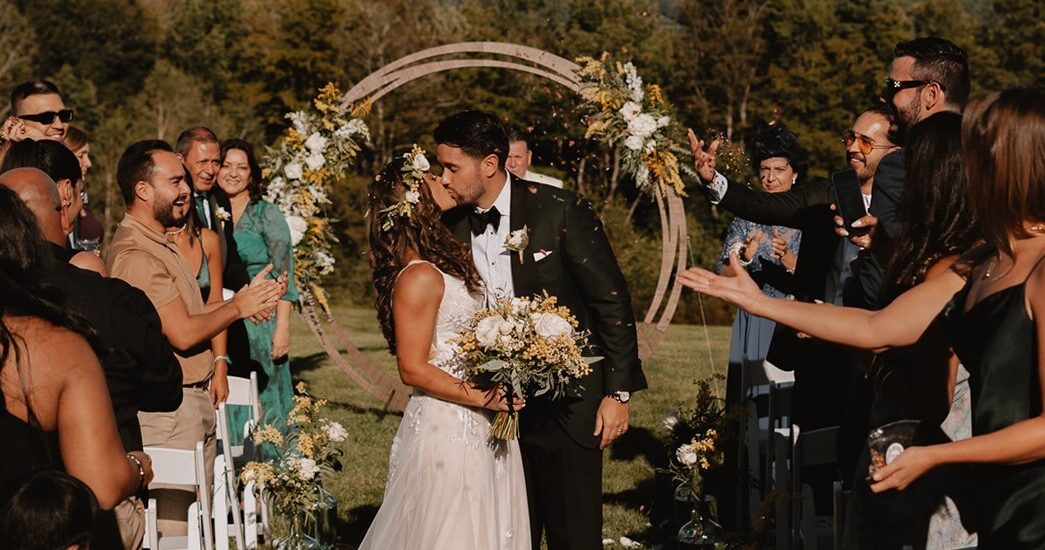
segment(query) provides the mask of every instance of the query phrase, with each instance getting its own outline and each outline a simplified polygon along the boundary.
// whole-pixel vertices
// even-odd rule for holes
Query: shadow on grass
[[[358,544],[362,541],[370,525],[378,512],[378,507],[371,505],[364,505],[352,509],[348,511],[348,521],[342,521],[338,526],[338,549],[345,548],[357,548]]]
[[[641,457],[657,471],[654,475],[645,477],[632,487],[623,491],[603,494],[603,503],[613,503],[630,509],[639,510],[649,518],[649,523],[644,532],[625,533],[625,536],[648,543],[672,543],[679,526],[689,518],[681,518],[681,511],[677,509],[673,498],[674,488],[669,475],[659,471],[667,466],[666,450],[662,439],[646,428],[632,427],[626,434],[609,449],[611,460],[628,461]]]

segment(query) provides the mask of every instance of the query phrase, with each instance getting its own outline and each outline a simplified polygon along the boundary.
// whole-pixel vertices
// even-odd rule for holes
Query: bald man
[[[34,213],[43,239],[49,242],[56,261],[44,278],[44,282],[58,288],[65,298],[65,306],[91,323],[103,347],[112,351],[100,358],[124,449],[128,451],[142,451],[142,440],[137,411],[167,412],[176,410],[182,402],[181,369],[165,336],[158,314],[145,294],[122,280],[103,277],[93,272],[71,265],[68,260],[72,252],[65,247],[66,240],[62,226],[64,214],[56,185],[46,173],[34,168],[17,168],[0,175],[0,184],[11,188]],[[93,542],[100,548],[118,547],[133,548],[140,542],[144,529],[144,509],[139,498],[133,496],[117,505],[112,512],[99,518],[99,530]],[[76,256],[85,254],[97,260],[93,253],[82,252]]]

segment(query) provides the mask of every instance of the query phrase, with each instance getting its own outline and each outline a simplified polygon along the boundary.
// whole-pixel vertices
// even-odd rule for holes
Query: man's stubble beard
[[[154,209],[154,216],[159,223],[165,227],[178,227],[182,226],[186,223],[190,213],[188,212],[180,218],[175,218],[173,211],[174,205],[173,201],[161,207],[159,206]]]

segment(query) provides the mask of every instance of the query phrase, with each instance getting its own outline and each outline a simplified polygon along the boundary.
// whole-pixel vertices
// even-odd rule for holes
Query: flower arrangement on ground
[[[342,183],[363,142],[370,140],[369,129],[361,118],[369,112],[370,102],[364,102],[358,105],[342,105],[341,93],[333,83],[327,83],[313,101],[314,109],[297,111],[285,115],[293,123],[283,134],[276,148],[269,148],[262,162],[263,176],[268,182],[265,199],[277,205],[287,220],[295,251],[295,275],[304,299],[314,298],[329,315],[329,306],[322,284],[323,277],[331,273],[334,267],[332,248],[338,240],[331,229],[325,210],[331,190]]]
[[[554,399],[561,397],[578,385],[578,380],[591,372],[590,365],[602,357],[584,357],[581,352],[587,344],[589,333],[577,331],[578,322],[567,307],[557,305],[557,298],[546,295],[536,297],[500,298],[495,307],[480,310],[473,317],[470,329],[454,340],[467,366],[470,379],[483,388],[503,387],[511,402],[511,396],[539,396],[547,394]],[[516,439],[518,435],[518,412],[498,412],[492,426],[492,434],[499,439]]]
[[[679,411],[670,413],[663,420],[663,427],[667,433],[665,441],[669,456],[668,472],[672,474],[676,482],[682,484],[687,490],[686,494],[698,500],[703,496],[704,473],[721,463],[723,458],[721,440],[723,432],[727,430],[729,420],[724,409],[722,400],[714,394],[710,383],[706,380],[698,380],[697,385],[697,393],[692,406],[679,407]]]
[[[654,84],[646,85],[631,62],[623,63],[611,60],[607,52],[598,59],[585,56],[576,60],[580,66],[582,109],[586,114],[586,138],[598,137],[605,140],[612,146],[621,146],[621,169],[633,177],[640,191],[665,193],[668,186],[681,196],[686,196],[680,170],[695,178],[689,165],[679,162],[676,153],[686,153],[682,143],[683,130],[671,114],[672,109],[666,100],[660,87]]]
[[[254,428],[253,439],[256,446],[267,444],[274,450],[272,457],[262,461],[252,461],[245,466],[239,480],[244,483],[254,482],[264,488],[274,507],[278,512],[289,517],[304,515],[311,518],[324,505],[319,489],[322,479],[342,469],[341,459],[344,451],[338,446],[347,439],[348,433],[341,424],[324,417],[320,413],[327,401],[311,397],[303,383],[298,383],[294,399],[295,405],[288,415],[286,435],[270,423]]]

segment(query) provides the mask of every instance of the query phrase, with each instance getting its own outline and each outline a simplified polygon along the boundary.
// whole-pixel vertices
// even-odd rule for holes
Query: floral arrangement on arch
[[[290,515],[296,513],[313,514],[323,506],[319,489],[323,477],[329,476],[342,469],[341,458],[345,452],[338,446],[347,439],[348,433],[341,424],[324,417],[320,413],[328,401],[321,399],[313,399],[303,382],[296,386],[297,395],[293,397],[295,404],[288,416],[286,433],[271,424],[264,424],[255,428],[253,434],[253,442],[257,446],[267,443],[266,453],[270,447],[274,456],[265,460],[248,462],[240,476],[241,483],[253,482],[265,488],[277,511]]]
[[[680,406],[677,411],[670,413],[663,418],[662,425],[666,433],[665,442],[668,452],[669,465],[667,470],[687,491],[683,492],[699,497],[703,495],[704,473],[723,462],[722,444],[723,436],[733,432],[729,428],[733,419],[725,411],[722,399],[716,396],[707,380],[698,380],[697,385],[697,393],[691,405]]]
[[[478,387],[486,389],[501,386],[511,396],[537,396],[548,394],[554,399],[561,397],[577,384],[578,380],[591,372],[590,365],[602,357],[583,357],[582,352],[588,341],[589,333],[577,331],[578,322],[567,307],[557,305],[556,297],[546,295],[533,297],[503,297],[492,307],[480,310],[474,315],[470,329],[452,341],[460,352],[470,378]],[[500,439],[516,439],[518,435],[518,412],[498,412],[491,427],[491,434]]]
[[[582,110],[587,113],[585,138],[602,138],[611,146],[621,146],[621,170],[633,177],[640,191],[651,192],[658,189],[663,195],[670,186],[680,197],[686,195],[681,173],[694,177],[691,167],[680,162],[675,154],[689,152],[677,136],[685,135],[681,127],[671,114],[672,110],[658,84],[644,84],[632,62],[612,61],[607,52],[598,59],[587,56],[576,58],[580,67]]]
[[[329,305],[322,285],[323,277],[333,272],[335,261],[331,251],[337,239],[330,227],[331,220],[326,216],[325,207],[330,204],[329,191],[342,183],[363,142],[370,141],[369,129],[362,119],[369,112],[370,102],[365,101],[357,105],[342,105],[342,95],[336,85],[328,82],[313,101],[313,109],[292,112],[285,116],[293,123],[283,134],[276,148],[269,148],[262,162],[263,178],[268,182],[265,199],[276,204],[288,221],[295,253],[295,275],[298,287],[306,297],[314,298],[329,314]]]

